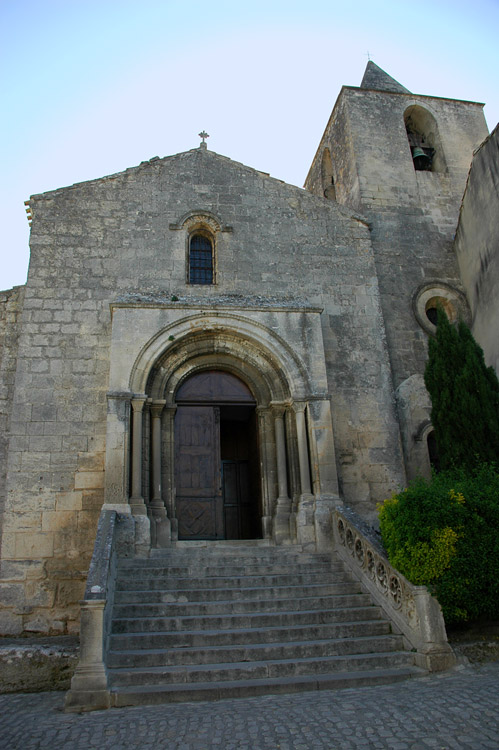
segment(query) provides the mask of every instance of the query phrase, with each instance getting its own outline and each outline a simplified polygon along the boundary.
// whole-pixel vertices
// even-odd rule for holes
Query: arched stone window
[[[334,181],[333,167],[329,148],[325,148],[323,153],[322,160],[321,171],[322,185],[325,197],[331,200],[336,200],[336,193]]]
[[[459,318],[468,324],[470,323],[470,314],[466,299],[462,292],[443,282],[436,280],[425,284],[417,289],[413,297],[413,308],[415,316],[422,328],[428,333],[433,335],[436,333],[437,311],[438,307],[442,307],[451,323],[455,323]]]
[[[189,284],[210,285],[214,283],[214,264],[213,241],[207,232],[195,231],[189,238]]]
[[[404,112],[404,120],[414,168],[417,171],[444,172],[446,168],[437,123],[434,117],[429,111],[418,105],[412,105]]]

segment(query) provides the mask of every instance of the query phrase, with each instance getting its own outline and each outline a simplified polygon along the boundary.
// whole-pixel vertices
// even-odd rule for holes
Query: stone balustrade
[[[455,656],[448,642],[441,608],[436,598],[432,596],[425,586],[417,586],[411,583],[391,565],[373,534],[353,511],[343,508],[334,510],[333,524],[334,546],[339,556],[381,607],[396,629],[404,635],[415,654],[417,665],[432,671],[438,671],[450,668],[455,662]]]
[[[134,521],[128,505],[128,512],[120,513],[104,505],[100,515],[92,559],[90,564],[84,598],[80,603],[81,609],[80,634],[80,659],[71,682],[71,690],[66,694],[65,711],[77,711],[110,708],[110,696],[105,663],[105,659],[110,631],[117,557],[133,554],[135,536]]]

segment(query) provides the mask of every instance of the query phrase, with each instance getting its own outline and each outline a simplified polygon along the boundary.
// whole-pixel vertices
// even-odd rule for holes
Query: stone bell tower
[[[450,318],[469,317],[469,310],[453,248],[459,210],[473,153],[488,133],[481,103],[413,94],[369,60],[360,87],[342,87],[304,186],[315,194],[333,199],[356,210],[366,218],[370,225],[394,386],[396,390],[409,476],[417,470],[418,461],[412,461],[414,434],[429,420],[414,403],[426,399],[422,377],[427,354],[427,336],[436,330],[433,323],[437,303],[444,306]]]

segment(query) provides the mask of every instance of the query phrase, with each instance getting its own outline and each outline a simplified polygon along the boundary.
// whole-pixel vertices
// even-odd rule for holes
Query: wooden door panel
[[[208,498],[201,500],[195,497],[183,497],[177,499],[178,534],[180,539],[217,539],[217,526],[216,503],[213,498]]]
[[[209,406],[179,406],[175,418],[175,455],[176,506],[180,539],[223,538],[223,519],[221,503],[219,445],[219,424],[217,407]]]

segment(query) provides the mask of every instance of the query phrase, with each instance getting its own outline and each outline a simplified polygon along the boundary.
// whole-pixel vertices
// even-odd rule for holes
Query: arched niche
[[[446,172],[445,158],[436,120],[432,113],[423,107],[415,104],[407,108],[404,114],[404,120],[414,168],[419,171]]]

